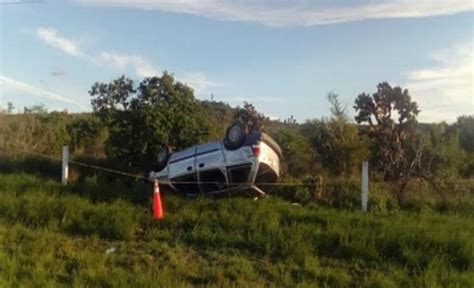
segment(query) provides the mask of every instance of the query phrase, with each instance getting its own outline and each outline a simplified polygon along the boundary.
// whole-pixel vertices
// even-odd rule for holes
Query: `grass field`
[[[429,201],[417,209],[377,210],[365,214],[352,209],[338,209],[310,204],[297,206],[276,196],[254,201],[250,198],[240,197],[217,199],[202,198],[188,199],[173,193],[163,193],[166,211],[165,220],[161,222],[151,221],[148,209],[151,186],[146,191],[121,184],[101,184],[93,179],[65,187],[52,180],[46,180],[27,174],[0,174],[0,287],[18,286],[51,287],[73,286],[78,287],[141,287],[232,286],[259,287],[264,286],[295,287],[474,287],[474,207],[472,199],[443,209]]]

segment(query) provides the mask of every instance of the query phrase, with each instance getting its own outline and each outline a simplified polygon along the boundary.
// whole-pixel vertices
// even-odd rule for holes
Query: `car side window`
[[[177,190],[190,195],[196,195],[200,193],[200,191],[197,177],[195,173],[191,173],[193,174],[188,174],[180,177],[174,178],[171,181],[173,185]]]
[[[225,189],[228,187],[225,175],[220,169],[209,169],[211,170],[200,171],[199,174],[199,180],[201,183],[201,190],[205,193],[210,193]]]

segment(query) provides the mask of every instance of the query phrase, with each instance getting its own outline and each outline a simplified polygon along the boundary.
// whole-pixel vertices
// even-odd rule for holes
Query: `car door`
[[[196,168],[202,193],[213,193],[228,188],[228,184],[225,159],[222,149],[222,141],[216,141],[204,144],[203,144],[196,147]]]
[[[190,195],[195,195],[200,193],[200,189],[197,176],[195,161],[196,147],[192,147],[173,154],[169,161],[169,178],[173,187],[177,190]]]

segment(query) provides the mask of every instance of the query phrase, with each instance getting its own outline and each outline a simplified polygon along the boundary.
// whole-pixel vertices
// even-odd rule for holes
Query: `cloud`
[[[247,21],[260,23],[269,26],[308,26],[348,22],[369,19],[396,18],[408,18],[447,15],[474,10],[474,6],[471,1],[463,0],[453,0],[449,1],[437,0],[422,0],[416,1],[408,0],[355,1],[344,5],[325,0],[313,1],[300,0],[296,1],[277,1],[263,0],[257,1],[207,0],[86,0],[76,0],[76,2],[92,5],[111,7],[124,7],[151,10],[160,10],[168,12],[189,14],[214,19],[228,21]]]
[[[474,114],[474,43],[465,43],[444,51],[440,51],[429,56],[437,64],[433,67],[416,70],[408,73],[406,86],[410,91],[410,93],[419,104],[421,111],[420,116],[420,120],[425,121],[440,121],[444,120],[450,122],[456,121],[457,116],[464,114]]]
[[[41,97],[47,99],[57,101],[64,103],[71,104],[82,109],[82,110],[86,110],[87,108],[72,99],[58,94],[30,84],[23,82],[1,75],[0,76],[0,87],[11,90]]]
[[[146,77],[159,76],[162,74],[153,66],[150,61],[139,55],[131,54],[124,54],[112,52],[102,52],[99,58],[101,62],[109,64],[118,69],[126,69],[130,67],[134,70],[139,77]],[[188,85],[194,89],[197,95],[209,92],[209,88],[213,87],[222,86],[222,84],[209,80],[207,76],[202,72],[186,72],[188,73],[183,73],[176,76],[177,80]]]
[[[224,85],[221,83],[219,83],[209,80],[207,76],[202,72],[187,72],[189,73],[184,73],[181,77],[177,77],[180,82],[188,84],[191,87],[195,90],[196,94],[210,93],[209,89],[212,87],[219,87]]]
[[[83,57],[96,64],[105,63],[119,69],[124,69],[132,67],[139,76],[144,77],[154,76],[158,74],[156,69],[154,69],[150,62],[141,56],[117,53],[113,52],[103,52],[94,58],[84,53],[79,46],[78,41],[61,37],[56,29],[51,27],[39,27],[36,31],[36,36],[49,45],[60,50],[69,55],[77,57]],[[60,71],[60,69],[54,69],[50,74],[56,77],[64,75],[64,72]]]
[[[59,36],[57,30],[53,28],[49,27],[39,27],[36,31],[36,36],[49,45],[60,50],[65,53],[72,56],[79,57],[84,56],[84,53],[80,49],[77,41],[69,39]]]
[[[36,30],[36,35],[41,39],[53,47],[57,48],[70,55],[83,57],[87,60],[97,65],[108,65],[120,70],[125,70],[132,69],[139,77],[146,77],[159,76],[161,75],[160,71],[152,65],[151,61],[140,55],[136,54],[130,54],[114,52],[102,52],[94,56],[86,54],[80,50],[76,41],[60,37],[56,29],[49,27],[47,28],[41,27]],[[220,84],[209,80],[205,74],[201,72],[188,72],[186,73],[182,73],[180,77],[177,77],[178,80],[191,86],[195,90],[197,94],[203,93],[207,93],[209,88],[212,87],[220,86]],[[63,70],[54,66],[50,73],[51,76],[56,77],[60,77],[65,74]]]
[[[129,67],[133,68],[138,76],[145,77],[157,76],[159,74],[158,70],[153,67],[149,61],[138,55],[133,55],[116,53],[112,52],[102,52],[98,58],[103,62],[110,64],[116,68],[121,69],[125,69]]]

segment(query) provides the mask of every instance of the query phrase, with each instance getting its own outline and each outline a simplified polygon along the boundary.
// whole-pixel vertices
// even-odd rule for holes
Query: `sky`
[[[354,115],[353,102],[361,92],[374,93],[378,83],[384,81],[407,89],[420,108],[419,120],[424,122],[441,121],[454,122],[458,116],[474,114],[474,33],[473,2],[469,0],[352,0],[296,0],[292,1],[276,0],[233,1],[229,0],[102,0],[42,1],[0,0],[0,107],[5,108],[10,101],[21,113],[24,106],[43,104],[50,110],[91,111],[89,90],[94,82],[108,82],[124,74],[137,81],[168,71],[178,80],[194,88],[196,98],[226,102],[233,106],[242,105],[244,100],[254,104],[258,110],[273,118],[285,119],[292,116],[299,121],[328,116],[330,107],[325,95],[331,91],[337,93],[346,106],[349,114]]]

